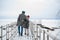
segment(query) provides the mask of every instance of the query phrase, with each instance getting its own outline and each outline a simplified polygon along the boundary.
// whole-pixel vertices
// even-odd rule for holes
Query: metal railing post
[[[9,24],[6,30],[7,39],[5,40],[9,40]]]
[[[37,40],[38,40],[38,24],[37,26],[37,30],[36,28],[37,32],[37,36],[36,34],[37,37]]]
[[[43,40],[45,40],[45,30],[43,30]]]
[[[11,27],[12,32],[11,30],[11,35],[13,38],[13,27]]]
[[[6,31],[6,40],[7,40],[7,24],[5,29]]]
[[[2,40],[2,28],[3,26],[0,27],[1,31],[1,37],[0,35],[1,40]]]
[[[49,35],[47,35],[47,40],[49,40]],[[49,30],[46,31],[49,32]]]
[[[41,40],[41,35],[42,31],[39,25],[37,25],[38,27],[38,40]]]
[[[36,24],[35,25],[35,32],[34,30],[35,36],[35,40],[38,40],[37,35],[38,37],[38,28]]]

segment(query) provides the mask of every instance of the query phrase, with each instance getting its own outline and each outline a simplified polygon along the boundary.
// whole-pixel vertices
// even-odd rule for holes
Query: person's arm
[[[18,22],[20,19],[20,14],[17,19],[17,23],[16,26],[18,26]]]

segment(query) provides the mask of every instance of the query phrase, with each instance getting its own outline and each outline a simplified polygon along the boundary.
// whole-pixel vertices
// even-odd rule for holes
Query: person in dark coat
[[[17,21],[18,31],[19,35],[21,35],[22,37],[23,33],[23,26],[22,26],[24,23],[25,18],[26,20],[25,10],[24,12],[23,10],[21,15],[20,13]],[[20,31],[21,31],[21,32],[20,33]]]
[[[28,19],[24,21],[26,21],[25,28],[25,35],[27,35],[28,37],[29,33],[29,20],[30,16],[29,15],[25,17]]]

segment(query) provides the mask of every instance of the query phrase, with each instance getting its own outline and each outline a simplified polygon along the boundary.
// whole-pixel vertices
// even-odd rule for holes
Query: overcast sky
[[[0,19],[13,18],[17,18],[19,14],[20,14],[22,10],[26,11],[26,15],[30,15],[30,19],[31,18],[37,19],[35,18],[40,19],[41,18],[48,19],[46,18],[51,19],[56,19],[56,18],[60,19],[60,0],[0,0]]]

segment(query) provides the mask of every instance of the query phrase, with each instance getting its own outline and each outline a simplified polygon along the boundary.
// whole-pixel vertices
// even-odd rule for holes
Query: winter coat
[[[29,27],[29,20],[24,20],[24,24],[22,25],[23,27],[28,29]]]
[[[24,14],[20,14],[18,18],[17,23],[18,26],[22,26],[24,23],[24,19],[25,21],[26,17]]]
[[[26,18],[24,21],[25,21],[24,24],[24,28],[27,28],[28,30],[29,26],[29,17],[27,15]],[[27,19],[27,20],[26,21],[26,19]]]

